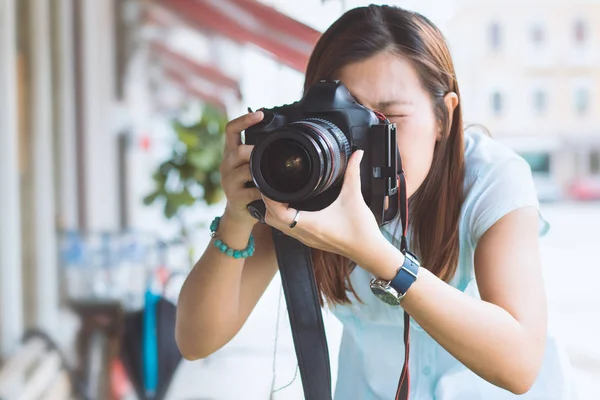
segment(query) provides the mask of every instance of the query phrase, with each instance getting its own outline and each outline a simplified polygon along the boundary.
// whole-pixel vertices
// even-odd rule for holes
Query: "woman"
[[[398,247],[399,223],[380,228],[361,195],[359,169],[362,151],[356,151],[349,160],[340,197],[330,206],[318,212],[300,212],[261,196],[256,189],[243,186],[251,179],[248,161],[253,146],[241,145],[240,132],[261,120],[262,112],[251,113],[230,122],[227,126],[225,156],[221,169],[223,186],[228,199],[225,214],[213,227],[218,237],[217,246],[210,245],[194,268],[183,287],[178,308],[177,339],[184,357],[194,359],[209,356],[236,335],[278,269],[270,231],[272,226],[318,250],[313,251],[316,279],[324,299],[344,325],[335,399],[392,399],[396,393],[404,359],[403,328],[404,311],[411,315],[410,399],[503,399],[527,392],[530,399],[564,399],[567,390],[558,350],[546,332],[546,302],[540,262],[538,236],[548,228],[539,213],[536,194],[527,162],[481,133],[464,133],[458,84],[449,51],[440,30],[421,15],[393,7],[371,6],[348,11],[321,36],[307,67],[305,89],[322,79],[340,79],[359,102],[381,112],[397,125],[397,140],[407,178],[410,247],[418,257],[417,279],[408,286],[398,308],[390,306],[374,296],[369,287],[371,279],[393,280],[407,259]],[[263,198],[268,209],[266,224],[257,224],[245,209],[248,202]],[[253,256],[236,259],[228,249],[247,249]]]

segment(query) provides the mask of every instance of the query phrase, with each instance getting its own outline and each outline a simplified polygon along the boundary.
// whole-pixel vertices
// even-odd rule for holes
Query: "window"
[[[545,32],[543,27],[541,24],[538,24],[534,25],[531,31],[531,37],[533,44],[537,46],[541,46],[544,42],[545,38]]]
[[[546,111],[547,105],[547,98],[546,93],[542,90],[536,90],[534,93],[533,97],[533,101],[534,109],[537,114],[542,114]]]
[[[575,92],[574,103],[574,107],[576,112],[581,115],[585,114],[587,112],[589,104],[589,91],[585,88],[578,88]]]
[[[492,49],[496,51],[500,49],[501,45],[501,28],[499,23],[498,22],[494,22],[490,25],[489,29],[489,33],[490,45]]]
[[[573,38],[576,44],[581,45],[585,43],[587,39],[588,34],[588,30],[587,25],[585,21],[581,19],[576,19],[573,25]]]
[[[502,94],[497,91],[492,94],[492,108],[493,114],[497,116],[501,114],[503,109],[503,101]]]
[[[550,157],[549,153],[543,152],[525,152],[520,155],[527,161],[531,168],[533,174],[550,174]]]

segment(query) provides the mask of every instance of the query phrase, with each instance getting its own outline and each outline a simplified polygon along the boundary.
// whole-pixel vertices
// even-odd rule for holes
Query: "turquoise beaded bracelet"
[[[215,240],[214,245],[221,252],[236,259],[249,257],[253,255],[255,248],[255,244],[253,235],[251,234],[246,248],[242,250],[235,250],[231,248],[220,239]],[[215,237],[221,218],[222,217],[215,217],[210,226],[211,233],[211,237]]]

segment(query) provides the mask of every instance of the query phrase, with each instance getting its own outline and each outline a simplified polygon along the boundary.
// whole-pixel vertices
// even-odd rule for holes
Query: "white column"
[[[58,30],[58,43],[55,54],[58,59],[58,77],[56,91],[59,103],[58,128],[59,153],[60,157],[59,163],[60,177],[59,182],[60,202],[57,206],[61,219],[60,223],[62,228],[69,229],[77,229],[77,174],[75,124],[75,114],[74,61],[72,4],[70,0],[57,0],[51,3],[59,9],[56,13],[54,23]]]
[[[0,0],[0,356],[12,353],[21,338],[23,327],[22,277],[19,184],[18,153],[17,135],[16,48],[15,0]]]
[[[31,0],[29,9],[31,69],[31,112],[33,180],[34,185],[33,190],[35,253],[36,315],[37,326],[52,334],[56,332],[59,306],[58,286],[57,245],[54,196],[55,184],[53,170],[52,107],[52,68],[50,55],[51,39],[49,4],[47,0]]]
[[[118,229],[119,223],[117,165],[117,138],[115,132],[118,125],[114,86],[114,73],[115,69],[114,56],[113,1],[79,0],[81,4],[83,27],[81,43],[82,47],[84,86],[84,95],[82,100],[85,108],[85,152],[86,168],[85,185],[88,229],[93,231]]]

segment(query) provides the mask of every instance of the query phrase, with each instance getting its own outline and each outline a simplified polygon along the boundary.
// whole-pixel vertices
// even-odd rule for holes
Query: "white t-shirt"
[[[350,295],[353,304],[331,307],[332,311],[340,320],[344,326],[340,349],[338,377],[335,396],[335,400],[389,400],[394,398],[404,358],[403,329],[403,310],[399,307],[391,307],[375,297],[369,289],[369,282],[373,276],[358,266],[351,275],[353,285],[363,304]],[[458,269],[450,284],[469,295],[479,298],[474,272],[474,254],[477,242],[492,225],[509,212],[522,207],[532,207],[540,209],[529,165],[513,151],[480,132],[468,131],[465,135],[465,197],[459,224],[460,248]],[[518,396],[487,382],[468,369],[430,337],[415,321],[411,319],[410,400],[499,400],[510,399],[573,400],[567,357],[549,332],[543,365],[535,384],[527,394]],[[400,239],[392,234],[400,231],[394,222],[381,229],[388,239],[395,244]],[[550,227],[540,214],[540,235],[544,235]]]

